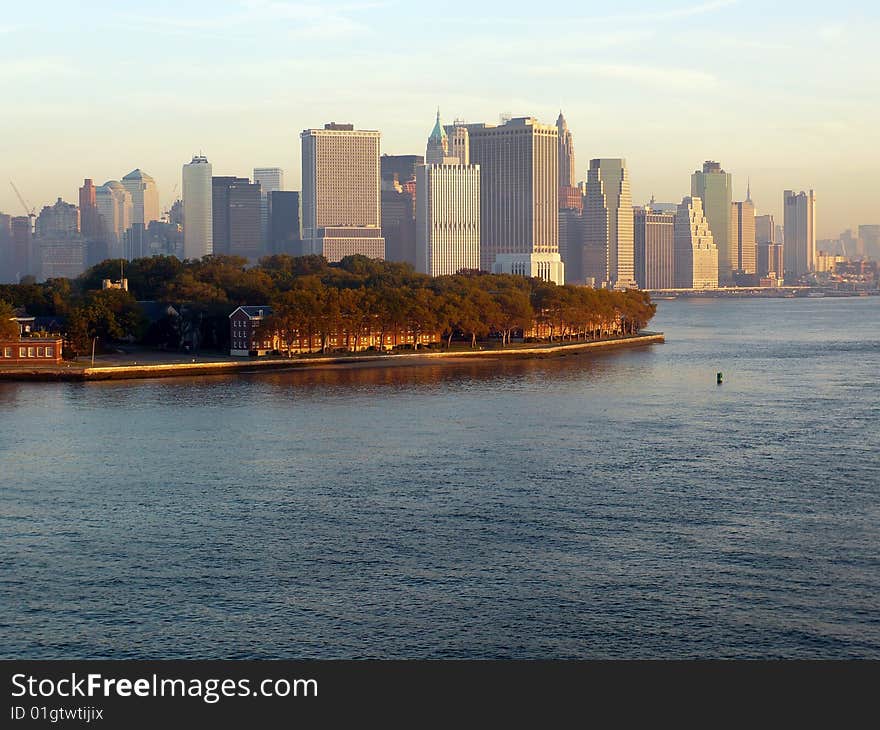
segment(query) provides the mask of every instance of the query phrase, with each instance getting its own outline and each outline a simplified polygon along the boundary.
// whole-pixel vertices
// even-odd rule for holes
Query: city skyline
[[[589,7],[562,22],[523,8],[498,20],[497,3],[481,3],[465,26],[452,18],[428,19],[424,10],[393,2],[317,5],[276,1],[246,0],[216,3],[157,4],[150,15],[95,1],[84,9],[50,2],[37,34],[24,8],[10,8],[0,26],[0,77],[17,102],[0,123],[4,171],[37,210],[59,197],[73,201],[83,178],[110,180],[139,167],[155,177],[163,210],[171,204],[181,165],[201,150],[221,175],[249,176],[255,166],[278,166],[287,171],[289,189],[300,189],[297,134],[327,119],[345,119],[382,132],[382,153],[413,154],[424,145],[424,119],[439,106],[445,119],[494,123],[503,111],[552,123],[561,109],[576,140],[576,179],[583,180],[590,158],[625,157],[632,171],[633,201],[678,200],[688,192],[687,177],[706,159],[718,159],[734,177],[733,199],[743,200],[748,177],[758,212],[782,218],[782,190],[816,189],[823,196],[817,238],[829,238],[857,225],[875,223],[874,189],[861,183],[880,162],[880,151],[867,144],[880,105],[872,92],[879,77],[869,41],[880,24],[877,10],[865,2],[846,3],[829,10],[810,2],[772,9],[751,1],[681,2],[663,9],[640,2],[625,2],[603,17]],[[38,165],[48,142],[64,137],[64,153],[53,160],[51,175]],[[21,208],[6,180],[0,187],[0,211],[20,215]],[[104,71],[98,93],[82,93],[94,75],[95,58],[102,58]],[[504,25],[504,43],[483,32],[489,23]],[[432,51],[418,45],[430,19]],[[460,53],[467,47],[478,49],[479,64]],[[323,45],[342,40],[329,58]],[[803,69],[810,68],[809,85],[802,82]]]

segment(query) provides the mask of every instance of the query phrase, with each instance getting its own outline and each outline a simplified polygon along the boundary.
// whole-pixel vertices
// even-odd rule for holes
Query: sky
[[[497,122],[503,112],[553,123],[562,108],[574,137],[579,180],[593,157],[625,157],[630,168],[634,202],[677,201],[689,192],[690,174],[711,158],[734,175],[734,199],[744,199],[748,179],[758,212],[780,215],[783,189],[816,189],[818,236],[827,239],[859,224],[880,223],[880,54],[880,7],[868,1],[673,0],[558,3],[516,2],[427,3],[415,0],[305,2],[281,0],[152,0],[148,3],[38,0],[3,4],[0,31],[0,211],[23,214],[9,180],[36,209],[60,197],[75,203],[83,177],[100,184],[139,167],[156,178],[163,208],[179,196],[181,166],[201,151],[212,161],[215,175],[251,176],[253,167],[282,166],[287,189],[300,189],[300,131],[333,120],[382,131],[382,152],[422,155],[438,106],[444,121]]]

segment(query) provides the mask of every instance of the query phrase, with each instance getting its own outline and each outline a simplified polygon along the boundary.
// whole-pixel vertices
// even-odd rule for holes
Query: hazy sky
[[[289,189],[299,189],[299,131],[333,120],[382,131],[383,153],[422,153],[438,105],[445,120],[496,121],[502,111],[553,122],[562,107],[574,135],[579,179],[592,157],[627,157],[636,202],[678,200],[689,191],[689,174],[706,159],[716,159],[734,175],[735,197],[744,198],[748,176],[758,210],[779,214],[783,188],[816,188],[819,237],[831,237],[859,223],[879,223],[880,113],[880,9],[869,1],[670,0],[561,3],[380,1],[376,2],[290,2],[283,0],[155,0],[148,3],[39,0],[35,2],[3,2],[0,29],[0,211],[22,213],[7,180],[12,179],[36,208],[60,196],[74,202],[83,177],[102,183],[140,167],[157,178],[163,207],[169,204],[183,164],[201,150],[211,159],[215,174],[251,175],[253,166],[282,166]]]

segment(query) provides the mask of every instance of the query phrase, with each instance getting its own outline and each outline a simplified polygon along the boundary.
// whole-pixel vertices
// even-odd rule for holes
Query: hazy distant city
[[[38,210],[11,181],[21,209],[0,214],[0,280],[9,283],[77,276],[105,259],[136,259],[161,255],[194,260],[209,255],[240,256],[255,265],[264,256],[318,254],[333,263],[353,254],[411,264],[417,272],[438,276],[469,270],[526,275],[550,282],[619,289],[706,290],[728,287],[826,286],[845,290],[876,287],[880,240],[880,223],[868,221],[832,240],[817,240],[818,194],[807,186],[780,191],[782,218],[761,211],[770,203],[751,199],[751,180],[747,180],[745,200],[734,200],[732,175],[716,160],[699,163],[678,200],[632,201],[631,172],[624,158],[591,159],[582,177],[577,169],[574,135],[561,111],[555,124],[506,115],[494,123],[444,122],[438,109],[424,149],[408,155],[381,154],[381,132],[335,122],[301,132],[302,191],[286,190],[284,170],[278,167],[255,167],[251,178],[214,175],[214,160],[200,153],[183,165],[181,180],[173,186],[170,210],[160,210],[157,182],[142,168],[100,184],[86,176],[76,195],[66,194]]]

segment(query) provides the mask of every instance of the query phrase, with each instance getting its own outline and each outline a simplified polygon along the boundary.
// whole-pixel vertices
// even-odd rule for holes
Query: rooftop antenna
[[[751,200],[750,187],[750,177],[748,178],[747,187],[747,194],[746,201],[748,202],[752,202]]]

